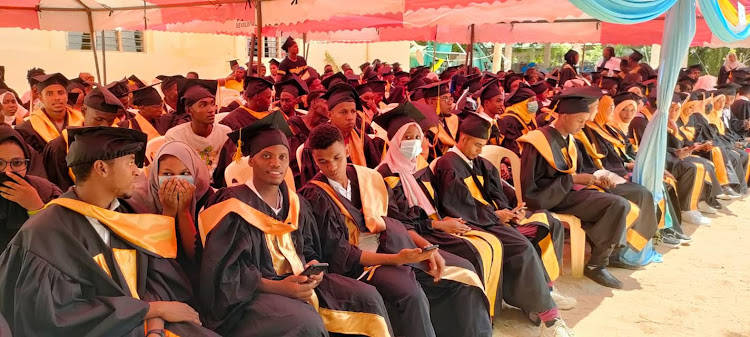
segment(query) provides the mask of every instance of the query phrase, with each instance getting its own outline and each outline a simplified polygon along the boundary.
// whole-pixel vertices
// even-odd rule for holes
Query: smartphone
[[[186,181],[192,185],[194,185],[194,177],[190,175],[176,175],[174,176],[159,176],[159,186],[160,186],[166,181],[174,178],[179,179],[185,180]]]
[[[317,264],[312,264],[307,267],[301,274],[300,272],[300,276],[307,276],[307,277],[320,274],[322,272],[328,271],[327,270],[330,264],[326,263],[315,263]]]
[[[440,245],[434,244],[433,245],[427,246],[423,248],[422,247],[422,252],[426,252],[434,250],[440,247],[438,246]]]

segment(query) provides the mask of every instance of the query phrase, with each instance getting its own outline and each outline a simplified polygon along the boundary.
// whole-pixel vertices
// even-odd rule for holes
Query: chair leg
[[[570,239],[571,245],[571,265],[572,275],[577,278],[583,277],[583,270],[585,262],[586,236],[585,231],[581,228],[581,224],[580,220],[576,218],[576,219],[570,221],[569,226],[571,235]]]

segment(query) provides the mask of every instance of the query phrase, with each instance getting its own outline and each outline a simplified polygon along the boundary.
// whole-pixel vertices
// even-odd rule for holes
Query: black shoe
[[[616,289],[622,289],[623,285],[621,281],[616,278],[608,271],[606,267],[602,266],[586,266],[584,269],[584,275],[592,280],[597,283],[603,286]]]
[[[644,268],[643,266],[637,265],[632,265],[624,262],[620,260],[619,256],[619,252],[618,254],[614,254],[610,256],[609,260],[608,267],[623,269],[632,270],[643,270]]]

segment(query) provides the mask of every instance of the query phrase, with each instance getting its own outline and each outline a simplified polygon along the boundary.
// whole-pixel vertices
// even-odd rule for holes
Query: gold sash
[[[46,113],[39,109],[32,111],[29,120],[32,127],[44,140],[47,143],[61,135],[55,124],[49,119]],[[82,113],[67,107],[66,117],[67,121],[66,126],[74,126],[81,125],[83,121]]]
[[[578,158],[577,149],[572,136],[568,140],[567,155],[563,154],[566,160],[570,162],[570,167],[567,169],[558,168],[555,162],[553,151],[549,142],[543,132],[539,130],[535,130],[519,138],[519,144],[526,143],[534,146],[548,163],[551,166],[561,173],[570,174],[575,174],[577,167],[577,156]]]
[[[349,154],[352,164],[367,167],[367,163],[366,158],[364,153],[363,138],[360,138],[356,131],[352,130],[347,144],[346,144],[349,149],[350,153]]]
[[[590,142],[588,138],[585,134],[583,129],[574,135],[575,139],[579,140],[583,145],[586,151],[592,159],[594,163],[598,169],[602,169],[603,165],[601,161],[605,156],[605,155],[598,153],[594,145]]]
[[[153,127],[153,126],[147,119],[138,113],[136,113],[134,117],[140,127],[141,131],[147,135],[149,141],[162,135]],[[130,129],[134,128],[132,122],[130,122]]]
[[[247,112],[254,117],[259,120],[269,115],[270,113],[269,111],[263,112],[257,112],[250,109],[244,106],[239,106]]]

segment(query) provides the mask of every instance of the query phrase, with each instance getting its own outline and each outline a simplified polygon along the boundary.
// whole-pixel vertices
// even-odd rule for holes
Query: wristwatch
[[[147,332],[146,337],[153,335],[151,334],[156,334],[161,337],[165,337],[165,331],[162,329],[152,329]]]

